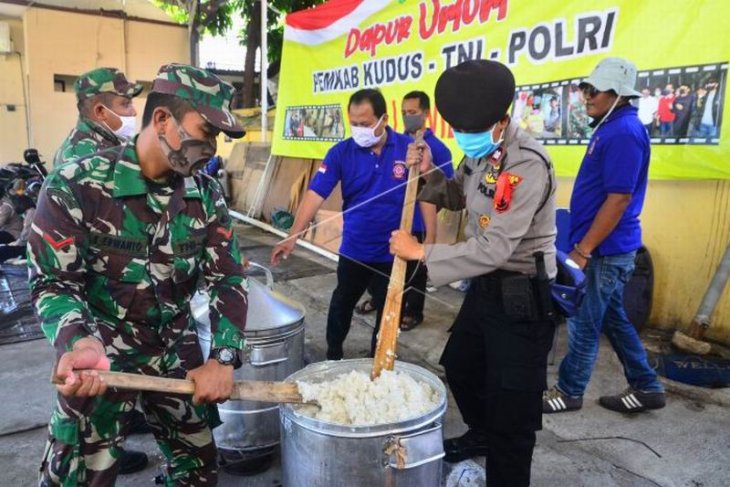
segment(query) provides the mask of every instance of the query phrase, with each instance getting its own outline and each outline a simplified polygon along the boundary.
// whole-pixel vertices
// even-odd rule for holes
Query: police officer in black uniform
[[[441,359],[448,382],[468,430],[462,437],[445,440],[446,461],[454,462],[478,455],[487,455],[487,486],[529,486],[531,462],[537,430],[541,429],[542,393],[546,385],[547,355],[552,343],[554,325],[544,300],[548,279],[555,276],[555,179],[551,162],[543,147],[512,122],[507,112],[514,96],[515,82],[510,70],[499,62],[480,60],[466,62],[445,71],[438,80],[435,91],[436,108],[453,129],[455,138],[465,155],[453,179],[449,180],[433,168],[428,146],[412,144],[408,154],[408,165],[419,164],[426,183],[418,198],[455,211],[467,208],[466,241],[453,245],[442,244],[422,245],[402,230],[394,232],[391,239],[391,252],[408,260],[419,259],[426,263],[435,286],[465,278],[472,281]],[[544,266],[536,265],[536,256],[543,253]]]

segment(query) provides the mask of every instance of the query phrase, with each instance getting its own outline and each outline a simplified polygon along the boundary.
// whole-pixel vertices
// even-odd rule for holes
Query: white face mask
[[[120,119],[122,125],[116,130],[112,130],[107,124],[105,124],[114,134],[121,138],[125,140],[131,139],[135,135],[136,131],[136,117],[132,116],[123,116],[118,114],[104,105],[101,105],[106,109]]]
[[[351,126],[352,137],[358,146],[366,148],[371,147],[379,142],[385,134],[385,132],[379,136],[375,135],[375,132],[383,119],[384,115],[383,114],[373,127],[365,127]]]

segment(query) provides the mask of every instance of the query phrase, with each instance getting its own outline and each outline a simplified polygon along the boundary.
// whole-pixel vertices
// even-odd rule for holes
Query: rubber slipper
[[[416,318],[407,316],[402,318],[400,328],[403,331],[407,331],[411,330],[421,324],[424,318]]]
[[[355,312],[358,314],[363,315],[371,313],[376,310],[376,308],[373,303],[372,299],[367,299],[355,307]]]

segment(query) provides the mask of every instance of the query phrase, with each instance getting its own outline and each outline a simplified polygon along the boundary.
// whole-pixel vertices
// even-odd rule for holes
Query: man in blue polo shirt
[[[570,205],[571,218],[570,239],[573,249],[570,256],[586,273],[587,294],[577,315],[568,320],[569,350],[560,367],[558,384],[544,393],[543,413],[554,413],[580,409],[584,393],[597,357],[601,331],[608,337],[623,366],[629,388],[619,394],[600,397],[599,404],[610,410],[629,413],[665,407],[664,389],[648,361],[646,352],[634,327],[629,321],[623,306],[623,290],[633,271],[636,252],[641,245],[641,228],[639,219],[646,193],[650,155],[649,137],[629,99],[641,96],[634,88],[637,75],[634,64],[622,58],[606,58],[598,64],[591,75],[580,86],[585,98],[587,114],[594,119],[594,131],[576,179]]]
[[[377,310],[376,327],[372,335],[371,354],[374,349],[393,259],[389,251],[390,232],[399,228],[408,174],[405,158],[411,138],[394,132],[389,126],[385,100],[379,90],[363,89],[350,96],[348,108],[352,137],[338,143],[329,150],[298,210],[288,238],[279,243],[272,251],[271,263],[277,265],[281,257],[286,258],[293,249],[297,238],[301,236],[331,191],[340,183],[343,201],[343,233],[337,272],[337,286],[332,295],[328,314],[327,331],[327,360],[343,359],[343,344],[349,330],[355,305],[372,279],[375,304]],[[417,207],[415,221],[421,218]]]

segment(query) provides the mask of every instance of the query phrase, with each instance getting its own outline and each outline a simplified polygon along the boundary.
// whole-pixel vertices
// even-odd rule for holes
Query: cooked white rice
[[[439,403],[439,395],[430,385],[422,381],[417,381],[406,373],[384,370],[376,380],[372,381],[368,375],[359,371],[353,371],[341,375],[332,380],[317,383],[298,381],[299,391],[305,401],[315,400],[322,407],[312,406],[302,406],[296,409],[297,413],[326,422],[355,426],[370,426],[380,424],[395,423],[425,414],[433,410]]]

